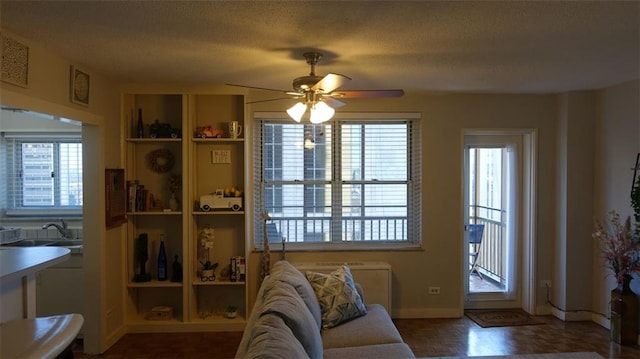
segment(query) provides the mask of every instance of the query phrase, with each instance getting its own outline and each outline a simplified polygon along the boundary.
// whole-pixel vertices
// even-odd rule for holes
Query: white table
[[[70,256],[70,249],[62,247],[45,247],[4,248],[0,250],[0,323],[4,323],[13,319],[24,318],[36,318],[36,285],[35,276],[36,272],[63,261],[67,260]]]

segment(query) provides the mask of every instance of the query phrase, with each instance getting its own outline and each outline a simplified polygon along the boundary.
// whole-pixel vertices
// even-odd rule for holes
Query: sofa
[[[263,358],[294,359],[307,358],[314,359],[325,358],[329,359],[382,358],[415,358],[414,354],[403,340],[384,307],[378,304],[365,304],[363,289],[354,282],[349,269],[346,265],[329,274],[307,272],[303,273],[287,261],[282,260],[275,263],[269,275],[265,277],[259,289],[255,304],[249,318],[236,354],[236,358]]]

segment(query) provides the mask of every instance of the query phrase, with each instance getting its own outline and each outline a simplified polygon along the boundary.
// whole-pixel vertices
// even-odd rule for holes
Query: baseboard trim
[[[401,319],[411,319],[434,318],[459,318],[463,316],[463,311],[457,308],[410,308],[408,309],[394,309],[392,312],[392,318]]]
[[[564,321],[593,321],[593,313],[584,311],[585,312],[566,312],[553,308],[552,313],[555,317]]]
[[[99,353],[90,353],[93,354],[101,354],[105,352],[111,347],[126,334],[126,329],[124,325],[123,325],[106,337],[104,341],[101,345],[101,352]]]

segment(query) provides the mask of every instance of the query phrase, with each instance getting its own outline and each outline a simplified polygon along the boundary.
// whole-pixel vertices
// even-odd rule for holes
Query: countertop
[[[66,260],[70,257],[70,249],[63,247],[52,247],[45,246],[41,247],[24,247],[20,248],[14,247],[0,249],[0,281],[8,281],[13,280]]]

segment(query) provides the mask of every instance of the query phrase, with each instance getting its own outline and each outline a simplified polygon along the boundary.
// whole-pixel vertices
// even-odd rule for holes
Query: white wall
[[[413,111],[422,113],[423,163],[423,250],[395,252],[383,251],[357,252],[305,252],[287,253],[287,259],[294,261],[344,261],[365,260],[390,262],[393,272],[393,315],[397,317],[442,317],[462,315],[462,245],[463,241],[462,190],[462,129],[533,128],[538,130],[537,221],[537,257],[536,270],[538,278],[555,278],[554,270],[566,270],[564,277],[571,280],[593,276],[563,263],[559,267],[548,264],[549,258],[554,258],[559,226],[557,213],[558,99],[556,95],[517,95],[463,94],[447,95],[408,93],[404,98],[377,100],[353,99],[340,111]],[[90,124],[84,132],[98,142],[88,152],[97,160],[88,168],[98,185],[86,213],[85,234],[90,226],[96,235],[86,247],[87,300],[91,309],[85,328],[85,344],[90,352],[103,351],[123,334],[123,293],[125,289],[123,233],[120,228],[105,230],[102,174],[105,167],[122,167],[123,160],[118,89],[107,79],[91,71],[91,105],[87,108],[70,103],[68,99],[69,61],[47,52],[40,46],[20,38],[30,47],[30,83],[27,89],[1,83],[2,97],[0,102],[77,119]],[[630,213],[628,198],[632,162],[639,147],[638,81],[610,88],[598,93],[595,169],[595,214],[600,214],[611,208]],[[604,311],[611,282],[605,282],[597,271],[592,279],[597,309]],[[252,255],[249,271],[250,293],[255,296],[259,274],[258,253]],[[283,103],[273,102],[251,106],[250,111],[276,111],[285,109]],[[594,253],[594,246],[572,246],[571,251],[585,251],[578,257]],[[566,222],[581,227],[579,232],[589,231],[592,223]],[[441,286],[441,295],[428,295],[428,286]],[[545,303],[545,292],[537,293],[537,303]],[[568,178],[567,189],[581,179]],[[573,113],[578,113],[584,109],[578,102]],[[265,94],[252,93],[252,101]],[[591,105],[588,99],[582,99],[588,109]],[[573,144],[569,141],[567,150],[572,151]],[[274,261],[280,254],[273,252]],[[585,152],[584,157],[594,156]]]
[[[591,237],[594,199],[589,193],[596,192],[595,213],[602,212],[603,201],[610,202],[622,196],[623,211],[630,211],[628,195],[632,174],[629,170],[638,150],[638,107],[638,81],[599,91],[585,91],[556,95],[456,94],[452,95],[408,94],[403,98],[372,101],[351,99],[341,111],[421,111],[423,118],[423,250],[408,252],[363,252],[287,253],[287,259],[294,261],[379,260],[391,263],[393,271],[393,316],[398,317],[436,317],[461,315],[463,289],[461,279],[462,263],[462,154],[461,133],[464,128],[488,129],[497,128],[533,128],[538,130],[537,219],[536,258],[535,271],[537,279],[553,279],[552,299],[564,309],[592,309],[599,307],[591,294],[602,292],[602,273],[593,274],[595,250]],[[252,111],[281,111],[285,105],[275,102],[252,107]],[[546,306],[546,291],[535,289],[538,308]],[[573,315],[556,311],[554,315],[567,320],[584,319],[585,314]],[[441,286],[441,296],[428,295],[428,286]],[[604,164],[596,149],[596,140],[608,158]],[[610,180],[610,184],[602,185],[600,176]],[[256,265],[252,269],[255,279],[259,270]],[[257,282],[250,288],[254,294],[257,289]],[[251,263],[259,263],[257,253]],[[280,255],[273,253],[274,260]]]
[[[83,125],[83,147],[85,154],[84,176],[85,180],[85,192],[93,195],[85,195],[83,226],[84,238],[84,267],[86,271],[85,296],[86,303],[92,303],[85,307],[85,348],[88,352],[96,353],[107,349],[123,330],[123,270],[121,229],[104,230],[104,167],[122,167],[122,149],[120,138],[119,93],[112,81],[84,66],[91,76],[90,105],[86,107],[71,103],[69,97],[70,65],[82,66],[49,52],[41,45],[2,30],[3,35],[12,37],[29,47],[29,74],[28,87],[24,88],[6,83],[0,82],[0,104],[82,121]],[[112,314],[107,321],[106,314],[108,309]]]
[[[594,136],[596,116],[596,91],[582,91],[562,94],[558,96],[557,175],[556,201],[557,229],[558,233],[554,248],[554,275],[552,289],[552,302],[564,310],[591,309],[591,282],[584,279],[584,273],[589,273],[592,267],[591,238],[591,228],[593,208],[592,197],[584,194],[593,192],[593,170]],[[565,320],[588,320],[591,316],[587,312],[569,313],[556,309],[553,314]]]
[[[538,261],[536,268],[544,278],[553,278],[548,260],[552,256],[555,237],[555,170],[556,154],[555,149],[557,106],[556,95],[512,95],[468,94],[442,95],[409,93],[404,97],[396,99],[368,100],[352,99],[339,111],[394,111],[422,113],[423,162],[423,249],[415,251],[328,252],[314,253],[305,252],[287,253],[287,259],[294,261],[385,261],[391,264],[393,272],[393,317],[453,317],[462,315],[463,269],[462,158],[462,129],[493,129],[500,128],[537,129],[539,142],[538,187]],[[251,111],[281,111],[287,104],[274,102],[251,107]],[[259,255],[255,254],[251,261],[253,278],[258,278]],[[428,295],[428,286],[441,286],[441,295]],[[544,293],[538,293],[538,302],[544,303]],[[254,281],[250,290],[255,294],[258,284]],[[279,258],[279,254],[273,253],[273,259]]]
[[[598,97],[595,162],[594,191],[594,218],[600,220],[606,218],[607,211],[616,210],[624,217],[633,215],[633,211],[631,207],[630,196],[633,174],[632,168],[635,164],[636,155],[640,152],[640,79],[609,88],[599,92]],[[615,281],[608,271],[604,269],[597,250],[595,241],[592,242],[594,255],[593,276],[593,296],[594,310],[600,313],[609,313],[608,302],[610,298],[610,292],[615,286]],[[640,293],[640,286],[634,280],[632,287],[636,293]],[[608,326],[601,316],[595,315],[594,319],[604,325]]]

